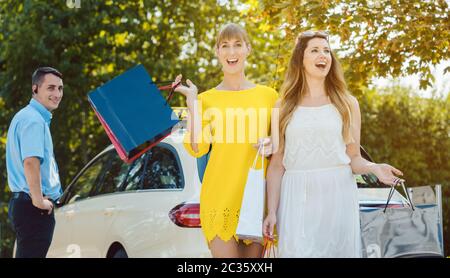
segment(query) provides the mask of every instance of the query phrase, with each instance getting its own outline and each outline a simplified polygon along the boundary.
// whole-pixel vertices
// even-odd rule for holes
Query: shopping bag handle
[[[415,210],[415,207],[412,201],[408,189],[407,191],[407,187],[402,180],[399,179],[399,180],[394,183],[391,187],[388,197],[383,213],[385,212],[392,198],[395,191],[395,187],[400,183],[406,196],[408,202],[410,206],[413,211]]]
[[[256,163],[259,156],[261,150],[262,150],[261,154],[262,158],[262,169],[264,169],[264,144],[261,144],[258,149],[257,153],[252,166],[252,169],[256,169],[255,166],[256,168]]]
[[[172,98],[173,94],[175,90],[181,83],[181,81],[174,85],[170,84],[166,85],[162,85],[158,86],[158,88],[160,91],[169,90],[169,93],[166,99],[166,104],[167,106]],[[157,82],[151,82],[151,84],[155,84],[156,85],[158,84],[171,82],[173,81],[161,81]]]
[[[276,254],[274,248],[274,239],[270,238],[265,236],[263,240],[263,248],[261,256],[263,258],[270,258],[271,256],[274,258],[276,258]]]

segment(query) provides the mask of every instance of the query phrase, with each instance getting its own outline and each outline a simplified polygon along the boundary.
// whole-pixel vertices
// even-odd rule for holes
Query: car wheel
[[[122,247],[121,249],[117,250],[113,256],[112,258],[128,258],[128,256],[126,252]]]

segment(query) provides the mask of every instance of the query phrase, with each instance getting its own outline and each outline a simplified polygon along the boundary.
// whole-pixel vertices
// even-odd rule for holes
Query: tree
[[[367,85],[373,76],[384,77],[390,75],[394,77],[419,73],[421,77],[420,87],[424,88],[431,85],[434,78],[430,70],[430,65],[435,65],[450,58],[450,23],[448,2],[443,0],[432,1],[410,0],[343,0],[337,1],[319,0],[294,1],[290,0],[260,0],[258,6],[254,6],[254,11],[260,11],[260,17],[269,18],[270,24],[276,26],[282,26],[286,34],[286,42],[292,42],[295,36],[301,32],[310,29],[327,30],[331,33],[333,41],[338,41],[339,48],[335,49],[344,66],[347,81],[352,92],[359,96],[362,92],[362,88]],[[283,60],[282,64],[286,64],[292,44],[285,44],[282,53]],[[450,71],[450,66],[444,70]]]
[[[361,144],[366,147],[369,152],[376,161],[389,163],[402,170],[409,185],[413,186],[437,184],[445,184],[450,186],[450,153],[446,150],[450,150],[450,141],[449,137],[450,131],[450,116],[448,112],[450,108],[450,102],[443,99],[425,99],[418,96],[409,88],[395,86],[376,90],[365,90],[363,96],[359,99],[362,116],[362,125]]]

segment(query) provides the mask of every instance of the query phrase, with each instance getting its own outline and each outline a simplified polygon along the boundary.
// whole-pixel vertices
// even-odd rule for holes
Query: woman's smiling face
[[[239,38],[230,38],[222,40],[217,46],[216,53],[219,61],[222,65],[222,69],[224,73],[235,74],[243,71],[245,66],[245,62],[247,57],[250,52],[250,46],[246,44],[246,42]]]
[[[303,65],[306,75],[310,77],[317,78],[325,78],[329,72],[331,67],[332,59],[331,54],[331,50],[327,40],[323,38],[314,38],[308,41],[307,46],[304,52]]]

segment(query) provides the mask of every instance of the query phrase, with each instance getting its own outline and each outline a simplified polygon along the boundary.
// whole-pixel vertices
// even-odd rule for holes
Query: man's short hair
[[[36,69],[32,75],[32,86],[35,85],[40,86],[42,83],[45,75],[48,74],[52,74],[62,79],[63,76],[62,75],[59,71],[51,67],[40,67]]]

